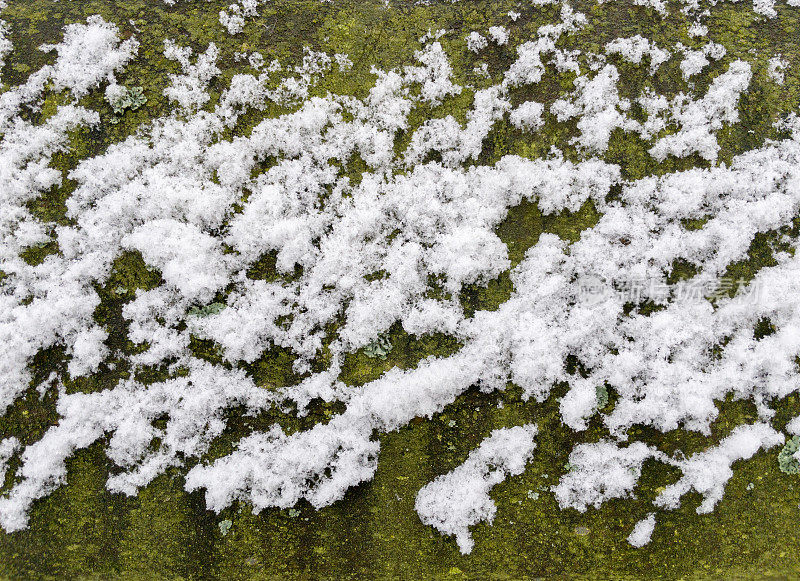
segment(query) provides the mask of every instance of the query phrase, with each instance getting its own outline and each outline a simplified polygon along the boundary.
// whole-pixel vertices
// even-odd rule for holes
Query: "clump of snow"
[[[81,97],[104,80],[111,82],[115,81],[114,72],[119,70],[131,60],[138,49],[139,43],[133,37],[120,44],[116,26],[105,21],[98,15],[88,17],[87,24],[71,24],[66,27],[63,41],[55,45],[43,45],[40,49],[46,52],[55,51],[58,57],[51,73],[52,82],[57,90],[69,89],[75,97]]]
[[[651,75],[655,73],[660,66],[669,59],[671,55],[669,51],[661,49],[654,43],[651,43],[647,38],[637,35],[633,37],[623,38],[618,38],[606,44],[605,49],[606,54],[618,54],[627,60],[635,64],[641,63],[644,57],[648,57],[650,61],[650,66],[649,70]]]
[[[470,51],[477,53],[479,52],[487,46],[488,46],[488,40],[484,36],[477,32],[473,31],[466,37],[467,47]]]
[[[209,99],[206,89],[210,81],[221,72],[215,64],[219,56],[219,52],[215,44],[211,43],[204,54],[198,56],[195,63],[191,65],[190,58],[193,51],[188,47],[180,47],[172,41],[166,39],[164,53],[168,59],[179,61],[183,71],[182,75],[170,75],[171,85],[165,91],[165,95],[170,99],[177,102],[183,109],[188,110],[196,109],[204,105]]]
[[[517,58],[505,73],[503,87],[514,87],[527,84],[535,84],[540,81],[544,72],[545,61],[542,60],[542,55],[553,54],[551,61],[559,71],[571,70],[577,75],[581,74],[580,64],[574,59],[580,51],[568,51],[556,47],[556,42],[564,35],[580,30],[587,22],[585,15],[574,11],[568,4],[564,3],[561,8],[560,15],[562,22],[555,24],[541,26],[537,32],[539,38],[524,43],[517,47]]]
[[[775,0],[753,0],[753,10],[757,13],[762,14],[768,17],[773,17],[777,16],[777,12],[774,7]]]
[[[698,19],[693,22],[690,26],[687,31],[688,36],[694,38],[703,37],[707,35],[708,31],[708,27],[704,24]]]
[[[232,35],[236,35],[244,29],[245,20],[241,8],[238,4],[231,4],[227,10],[221,10],[219,14],[219,21],[228,31]]]
[[[294,505],[300,497],[304,497],[316,507],[329,505],[343,496],[343,490],[362,481],[371,479],[377,466],[378,442],[372,441],[364,423],[346,423],[347,418],[340,416],[327,425],[318,425],[307,431],[288,436],[276,425],[268,433],[256,433],[241,440],[235,452],[206,467],[195,467],[186,476],[186,490],[193,490],[200,487],[207,488],[206,501],[208,508],[218,512],[237,499],[245,499],[251,502],[256,512],[268,506],[287,508]]]
[[[96,371],[109,353],[109,348],[104,344],[108,336],[106,331],[99,327],[93,327],[79,332],[72,345],[71,354],[72,357],[68,365],[69,374],[73,377],[84,376]]]
[[[433,42],[415,53],[415,57],[423,66],[405,66],[405,75],[406,79],[420,84],[421,98],[433,106],[439,105],[446,96],[460,94],[461,87],[452,83],[451,79],[452,73],[452,68],[440,42]]]
[[[247,18],[258,17],[258,7],[265,0],[237,0],[219,12],[219,21],[222,26],[226,28],[229,34],[234,35],[239,33],[243,30]]]
[[[542,127],[544,123],[542,116],[544,112],[544,105],[533,101],[526,101],[511,111],[510,118],[512,125],[519,129],[532,130],[536,130]]]
[[[240,404],[252,412],[269,406],[269,396],[240,371],[232,371],[197,360],[191,360],[187,369],[188,375],[145,387],[132,380],[125,380],[112,389],[90,394],[79,393],[60,396],[57,407],[61,420],[58,425],[49,428],[41,440],[25,448],[21,454],[22,466],[16,475],[21,479],[8,495],[0,498],[0,526],[10,532],[27,527],[27,511],[34,500],[46,495],[64,483],[67,471],[65,461],[76,449],[85,448],[107,434],[111,435],[106,453],[111,461],[129,470],[110,476],[107,486],[112,491],[133,494],[170,466],[180,465],[185,457],[197,457],[205,452],[213,439],[220,435],[225,426],[222,415],[224,409]],[[169,409],[169,420],[164,428],[153,427],[153,420],[163,415]],[[159,438],[163,444],[154,452],[150,447],[153,438]]]
[[[595,444],[581,444],[575,447],[571,453],[568,462],[569,470],[552,489],[561,509],[570,507],[584,513],[589,505],[598,508],[606,500],[630,496],[640,476],[643,463],[649,458],[663,459],[663,454],[641,442],[635,442],[623,449],[611,441],[602,441]]]
[[[738,426],[716,446],[708,450],[694,455],[676,463],[684,474],[677,482],[668,486],[653,502],[658,506],[669,508],[677,508],[680,504],[680,497],[693,490],[702,495],[703,500],[696,510],[698,514],[711,512],[718,501],[722,498],[725,484],[733,475],[731,465],[736,461],[750,458],[761,449],[766,449],[782,444],[785,437],[765,423]]]
[[[710,60],[719,60],[723,58],[727,51],[722,45],[713,42],[709,42],[700,49],[696,50],[689,49],[678,42],[677,48],[684,52],[684,58],[681,62],[680,67],[684,81],[701,72],[710,62]]]
[[[482,521],[492,522],[497,510],[496,505],[489,495],[490,490],[507,477],[522,473],[535,448],[534,438],[538,432],[534,424],[528,424],[524,426],[496,430],[470,453],[466,461],[447,474],[438,477],[419,491],[414,506],[423,523],[433,526],[443,534],[455,535],[461,553],[471,553],[474,544],[468,528]]]
[[[634,547],[639,548],[649,543],[656,524],[656,519],[654,514],[650,513],[647,517],[637,522],[633,530],[627,538],[628,542]]]
[[[714,79],[706,94],[699,100],[690,100],[683,94],[679,94],[670,102],[670,114],[672,121],[680,127],[677,133],[660,138],[649,151],[656,160],[661,161],[669,155],[684,157],[696,153],[706,160],[715,161],[719,150],[719,146],[713,132],[722,128],[723,124],[736,122],[738,118],[738,98],[748,88],[751,77],[751,67],[746,61],[738,60],[730,64],[727,71]]]
[[[769,78],[779,85],[783,85],[785,80],[785,72],[789,64],[788,61],[780,56],[774,56],[769,59],[767,70]]]
[[[617,128],[631,129],[635,126],[620,109],[626,110],[630,105],[626,100],[620,99],[617,87],[619,73],[614,65],[606,65],[592,78],[581,76],[575,79],[574,84],[576,88],[573,98],[555,100],[549,111],[554,114],[560,122],[579,116],[577,126],[581,134],[576,140],[577,144],[589,151],[599,152],[606,151],[612,131]]]
[[[415,132],[406,155],[409,163],[413,164],[423,160],[430,151],[434,150],[441,153],[442,161],[447,166],[454,167],[469,159],[476,159],[481,151],[483,142],[496,121],[500,120],[510,107],[498,86],[475,92],[473,109],[467,114],[467,125],[464,129],[452,116],[428,121]]]
[[[507,44],[509,37],[509,31],[505,27],[499,26],[493,26],[488,29],[489,38],[496,44],[501,46]]]

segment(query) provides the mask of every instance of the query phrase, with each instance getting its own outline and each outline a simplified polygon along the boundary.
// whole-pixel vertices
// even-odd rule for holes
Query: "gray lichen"
[[[202,318],[217,314],[224,310],[227,306],[223,303],[215,302],[203,307],[192,307],[189,311],[189,315],[198,317]]]
[[[218,523],[218,525],[220,532],[222,536],[226,536],[228,533],[232,525],[232,521],[228,519],[226,519]]]
[[[780,470],[787,474],[800,474],[800,462],[793,456],[800,448],[800,436],[796,435],[789,439],[781,450],[778,455],[778,462]]]
[[[142,86],[129,88],[122,86],[116,86],[116,91],[111,91],[106,93],[106,100],[114,111],[115,117],[111,119],[111,123],[119,123],[119,117],[123,115],[126,110],[137,110],[147,102],[147,98],[144,96]]]
[[[364,347],[364,352],[367,357],[374,358],[378,358],[384,361],[392,349],[392,344],[386,336],[380,335],[379,337]]]

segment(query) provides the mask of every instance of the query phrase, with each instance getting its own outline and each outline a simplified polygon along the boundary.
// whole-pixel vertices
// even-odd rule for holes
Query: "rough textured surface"
[[[317,511],[304,503],[293,509],[266,509],[255,516],[241,503],[216,514],[208,511],[201,492],[184,492],[184,470],[171,469],[131,499],[104,490],[110,469],[99,442],[68,460],[67,485],[34,505],[29,529],[0,537],[0,575],[12,578],[253,578],[440,577],[465,578],[540,576],[628,577],[701,578],[797,574],[799,491],[796,476],[781,474],[773,449],[737,467],[713,515],[696,515],[701,497],[690,493],[678,510],[660,516],[651,543],[635,550],[625,540],[635,524],[648,515],[664,481],[677,482],[677,470],[645,461],[636,498],[583,512],[561,511],[548,489],[563,473],[570,449],[579,442],[596,442],[607,435],[596,417],[580,435],[562,426],[557,401],[522,403],[517,387],[503,393],[490,395],[472,389],[441,413],[384,436],[375,479],[350,490],[343,501]],[[140,55],[118,78],[128,86],[143,86],[147,105],[126,113],[118,123],[74,135],[72,153],[55,156],[55,166],[64,171],[134,132],[139,124],[166,111],[163,91],[177,67],[161,54],[164,38],[184,37],[199,49],[214,41],[220,49],[223,87],[234,69],[234,52],[259,50],[266,59],[296,60],[304,45],[350,55],[354,69],[320,88],[356,94],[370,83],[368,65],[399,66],[411,62],[420,36],[440,28],[464,31],[444,38],[458,76],[470,74],[477,59],[463,44],[463,35],[502,23],[522,35],[553,16],[508,2],[413,3],[285,1],[266,2],[238,35],[228,36],[217,16],[227,2],[183,2],[171,7],[157,0],[118,2],[49,2],[14,2],[4,13],[18,50],[5,58],[4,79],[18,82],[49,60],[36,46],[59,41],[62,26],[98,13],[141,42]],[[536,423],[538,451],[524,473],[497,485],[490,494],[498,506],[492,527],[480,523],[471,529],[476,549],[462,557],[454,543],[422,524],[414,510],[415,495],[427,482],[456,468],[494,429]],[[764,21],[747,6],[720,4],[708,20],[709,37],[728,46],[729,58],[757,56],[766,71],[767,59],[780,52],[790,63],[781,88],[757,79],[738,111],[743,123],[718,133],[722,161],[762,143],[779,113],[797,108],[798,14],[777,3],[778,21]],[[592,51],[617,37],[641,33],[662,46],[689,41],[681,27],[640,6],[619,3],[573,5],[591,17],[591,25],[578,39]],[[599,218],[590,201],[577,212],[543,216],[535,205],[522,203],[497,229],[514,265],[544,231],[573,241]],[[372,380],[393,366],[410,367],[427,355],[450,355],[459,345],[443,335],[418,340],[394,328],[386,359],[357,354],[346,360],[342,378],[355,385]],[[680,449],[688,456],[727,436],[736,425],[756,420],[754,405],[726,400],[709,438],[690,432],[661,433],[635,426],[629,434],[668,453]],[[110,346],[124,350],[121,308],[112,288],[147,288],[151,282],[140,256],[130,253],[117,263],[96,316],[111,330]],[[534,157],[580,133],[566,123],[547,128],[533,140],[509,127],[492,133],[481,150],[481,164],[512,152]],[[25,444],[36,441],[55,420],[54,398],[31,391],[0,420],[0,437],[16,436]],[[658,167],[637,140],[620,132],[611,134],[606,158],[632,179],[703,163],[698,159],[670,159]],[[291,354],[277,349],[255,361],[249,370],[260,385],[276,387],[294,382]],[[496,308],[512,291],[507,274],[484,285],[472,285],[461,298],[467,312]],[[231,445],[256,427],[265,428],[276,418],[231,415],[224,437],[209,453],[210,459],[230,452]],[[68,181],[30,204],[36,215],[66,222],[64,202],[72,184]],[[773,260],[766,239],[758,239],[736,273],[746,277]],[[63,365],[63,353],[55,348],[37,354],[33,367],[38,382]],[[112,386],[118,378],[109,372],[74,381],[67,390],[90,393]],[[309,417],[291,420],[290,428],[306,428],[341,411],[334,405],[313,404]],[[484,59],[495,74],[506,69],[514,54],[508,46],[492,44]],[[440,109],[463,121],[471,100],[466,95],[445,100]],[[798,416],[800,405],[795,394],[782,402],[775,423]],[[665,91],[683,88],[682,71],[676,66],[659,77]],[[214,345],[198,340],[191,347],[198,356],[220,361]],[[620,67],[623,91],[637,87],[636,71]],[[88,106],[111,118],[101,93],[86,97]],[[535,88],[555,96],[571,85],[567,75],[558,86]],[[52,248],[31,249],[29,261],[41,261]],[[701,86],[712,81],[699,73],[692,81]],[[508,10],[523,11],[512,27]],[[59,95],[52,95],[43,112],[59,103]],[[711,64],[705,72],[722,73],[723,65]],[[274,265],[264,264],[264,278],[274,273]],[[360,159],[349,170],[358,180]],[[224,536],[218,523],[232,522]]]

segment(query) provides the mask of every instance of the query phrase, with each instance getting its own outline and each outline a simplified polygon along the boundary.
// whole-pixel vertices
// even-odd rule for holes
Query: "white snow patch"
[[[639,548],[649,543],[656,524],[656,519],[654,514],[650,513],[647,517],[637,522],[633,530],[627,538],[628,542],[634,547]]]
[[[750,458],[761,449],[767,449],[784,443],[784,435],[776,432],[767,424],[758,424],[738,426],[716,446],[677,463],[683,474],[679,481],[667,487],[654,501],[657,506],[674,509],[680,506],[680,497],[693,490],[703,495],[703,500],[696,510],[698,514],[709,513],[723,496],[724,486],[733,474],[731,466],[736,461]]]
[[[454,535],[462,554],[471,553],[474,544],[468,528],[482,521],[492,522],[497,510],[496,505],[489,495],[490,490],[507,477],[522,473],[536,446],[534,440],[538,430],[532,423],[524,426],[496,430],[468,455],[467,460],[452,471],[435,479],[420,490],[416,499],[415,508],[424,524],[433,526],[443,534]]]

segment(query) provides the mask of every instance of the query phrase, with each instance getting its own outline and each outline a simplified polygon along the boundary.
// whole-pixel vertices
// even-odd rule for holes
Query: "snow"
[[[415,508],[424,524],[433,526],[443,534],[454,535],[462,554],[471,552],[475,544],[469,533],[469,527],[483,521],[492,522],[497,511],[496,505],[489,495],[490,490],[508,476],[514,476],[522,473],[535,448],[534,438],[538,432],[534,424],[528,424],[524,426],[496,430],[470,453],[466,461],[447,474],[440,476],[420,490],[416,499]]]
[[[702,495],[703,500],[696,510],[698,514],[709,513],[723,496],[725,483],[733,476],[731,466],[734,462],[751,457],[762,448],[767,449],[784,443],[784,435],[772,429],[768,424],[758,424],[738,426],[716,446],[706,451],[693,455],[685,460],[677,462],[677,466],[682,470],[683,476],[675,483],[670,485],[656,497],[654,503],[660,507],[677,508],[680,504],[680,497],[693,490]]]
[[[779,85],[783,85],[785,80],[785,72],[790,63],[787,60],[779,56],[774,56],[768,60],[768,74],[769,78]]]
[[[544,105],[533,101],[526,101],[511,111],[510,118],[512,125],[519,129],[531,130],[532,131],[540,128],[545,124],[542,116],[544,112]]]
[[[433,106],[440,104],[443,98],[449,95],[458,95],[461,91],[461,87],[451,82],[452,68],[441,45],[438,41],[430,44],[420,51],[416,51],[415,57],[423,66],[405,66],[405,75],[406,79],[420,84],[421,96],[422,100]]]
[[[218,512],[240,499],[257,510],[307,502],[326,507],[375,474],[383,434],[441,412],[472,386],[486,393],[517,385],[524,401],[546,401],[560,384],[559,419],[577,438],[566,470],[551,490],[561,508],[582,511],[633,496],[645,461],[665,462],[683,474],[654,501],[658,510],[674,510],[688,491],[704,496],[699,512],[709,512],[722,497],[734,463],[784,442],[772,426],[770,402],[796,392],[800,382],[794,359],[800,348],[800,258],[782,252],[734,297],[705,298],[722,285],[729,265],[745,258],[756,235],[790,225],[800,209],[800,134],[796,115],[783,122],[792,135],[718,163],[717,132],[738,122],[738,102],[751,80],[751,63],[733,59],[700,97],[690,88],[669,99],[648,86],[635,100],[647,116],[643,123],[630,118],[631,101],[620,96],[618,57],[653,74],[674,55],[640,35],[610,41],[598,55],[564,47],[588,19],[563,3],[559,22],[541,27],[535,37],[521,44],[498,85],[463,87],[436,32],[426,35],[412,63],[389,71],[372,68],[372,84],[357,97],[311,91],[334,65],[343,73],[353,66],[348,56],[307,50],[295,66],[246,57],[258,74],[234,74],[217,100],[208,94],[222,55],[213,43],[196,51],[166,40],[164,55],[177,63],[165,93],[174,109],[71,170],[66,223],[42,223],[27,209],[30,202],[63,180],[50,160],[69,147],[70,131],[100,123],[99,114],[69,102],[36,124],[20,113],[40,106],[49,86],[79,99],[95,90],[114,95],[122,69],[136,56],[136,39],[120,41],[118,28],[97,16],[65,28],[61,43],[46,46],[55,60],[0,96],[0,305],[0,409],[5,410],[32,385],[31,362],[42,349],[63,347],[70,379],[95,373],[114,356],[136,369],[163,365],[169,379],[145,385],[129,376],[99,393],[67,393],[58,374],[38,387],[55,391],[59,419],[37,442],[0,441],[0,470],[19,457],[12,488],[0,498],[0,525],[7,531],[24,529],[31,504],[66,482],[66,461],[75,451],[102,440],[114,468],[107,488],[130,496],[171,466],[186,466],[186,489],[204,491],[208,508]],[[491,487],[523,471],[534,450],[535,425],[495,430],[459,466],[421,488],[415,505],[422,521],[455,538],[462,553],[473,549],[470,527],[495,518]],[[345,358],[397,326],[414,336],[445,332],[461,346],[450,357],[428,357],[410,368],[394,367],[364,385],[348,385],[339,379]],[[496,228],[523,200],[547,215],[594,206],[599,218],[574,243],[544,232],[514,267]],[[727,395],[755,403],[759,422],[736,427],[720,443],[686,459],[631,437],[632,426],[709,434]],[[139,255],[159,281],[152,289],[123,289],[121,312],[137,354],[113,353],[94,315],[116,260]],[[226,428],[226,413],[237,406],[256,414],[274,406],[302,418],[316,397],[343,407],[326,422],[296,432],[273,426],[246,434],[229,454],[208,462],[203,456]],[[574,124],[577,155],[564,155],[555,147],[538,160],[508,154],[487,165],[480,160],[493,130],[507,122],[532,136],[554,122]],[[656,161],[699,154],[709,166],[625,181],[620,167],[602,159],[616,130],[638,134]],[[239,368],[277,346],[291,351],[300,383],[264,390]],[[509,272],[514,291],[497,309],[466,316],[458,297],[467,285],[483,285]],[[687,81],[726,54],[723,46],[707,43],[697,51],[678,46],[673,52]],[[518,97],[555,70],[574,73],[573,90],[545,103]],[[257,11],[258,2],[243,0],[225,9],[232,34]],[[223,365],[200,361],[187,349],[193,337],[215,342]],[[288,111],[259,117],[247,134],[230,136],[242,114],[274,105]],[[656,523],[655,512],[636,524],[628,539],[634,547],[648,543]],[[60,249],[35,267],[19,257],[26,249],[51,242]],[[698,273],[680,284],[667,282],[675,261],[693,263]],[[269,280],[253,280],[247,272],[266,255],[277,265]],[[446,102],[458,94],[472,99],[463,121],[448,113]],[[339,169],[357,155],[365,166],[357,184]],[[580,441],[593,417],[606,432],[600,441]],[[468,50],[479,52],[490,40],[475,31],[466,38]],[[598,386],[615,394],[612,408],[598,411]],[[510,29],[493,25],[487,38],[505,46]],[[753,327],[768,318],[776,332],[756,340]],[[9,52],[5,28],[0,26],[0,59]],[[569,374],[567,363],[577,358],[585,373]],[[775,60],[770,74],[777,83],[785,65]],[[638,307],[647,300],[658,308],[647,315]],[[687,230],[684,222],[702,218],[702,227]],[[663,2],[638,2],[662,12]],[[786,429],[800,433],[797,418]]]
[[[628,129],[634,126],[620,109],[627,109],[629,103],[619,97],[617,86],[619,75],[616,67],[610,64],[603,67],[592,79],[582,75],[574,80],[575,88],[574,97],[556,100],[550,107],[550,112],[555,114],[559,123],[579,116],[577,127],[582,134],[574,141],[581,147],[588,151],[600,153],[606,150],[613,130],[617,128]]]
[[[179,62],[183,70],[183,75],[170,75],[172,85],[165,91],[165,95],[171,100],[175,101],[183,108],[188,110],[198,108],[206,103],[209,99],[206,89],[209,83],[220,71],[216,66],[216,61],[220,52],[212,42],[204,54],[199,55],[195,64],[190,64],[191,51],[189,47],[181,48],[171,41],[166,40],[164,54],[168,58]]]
[[[507,44],[509,38],[509,34],[508,30],[504,27],[500,26],[493,26],[488,29],[489,38],[496,44],[501,46]]]
[[[650,150],[650,154],[660,162],[669,155],[684,157],[696,153],[706,160],[715,161],[720,147],[712,131],[720,129],[724,123],[735,123],[738,119],[738,98],[748,88],[751,78],[751,67],[746,61],[738,60],[732,62],[724,73],[714,79],[706,94],[700,99],[692,100],[681,94],[675,97],[670,104],[670,114],[672,122],[680,126],[679,132],[660,138]]]
[[[661,64],[669,60],[671,56],[670,52],[662,49],[640,35],[624,38],[618,38],[606,44],[605,49],[606,54],[618,54],[630,62],[638,65],[647,56],[650,61],[650,66],[649,71],[651,75],[657,71]]]
[[[470,51],[477,53],[479,52],[487,46],[488,46],[488,40],[484,36],[477,32],[473,31],[466,37],[467,47]]]
[[[711,42],[706,44],[699,50],[695,50],[689,49],[678,42],[678,49],[683,51],[685,58],[681,61],[680,66],[684,80],[688,80],[693,76],[701,72],[711,61],[708,59],[719,60],[725,56],[726,50],[722,45]]]
[[[599,508],[602,503],[610,499],[630,496],[634,487],[640,476],[644,461],[651,457],[662,458],[663,454],[641,442],[635,442],[624,449],[609,441],[602,441],[595,444],[580,444],[574,448],[569,457],[569,470],[552,489],[561,509],[570,507],[584,513],[589,506]]]
[[[649,543],[656,524],[656,519],[654,514],[650,513],[646,518],[638,521],[633,530],[627,538],[628,542],[634,547],[639,548]]]
[[[51,73],[52,82],[57,90],[69,89],[75,97],[81,97],[103,80],[114,81],[114,72],[119,70],[132,59],[138,49],[138,42],[133,37],[119,44],[118,29],[115,25],[106,22],[98,15],[88,17],[87,24],[72,24],[66,26],[62,43],[54,45],[43,45],[40,49],[46,52],[56,51],[58,57]]]

